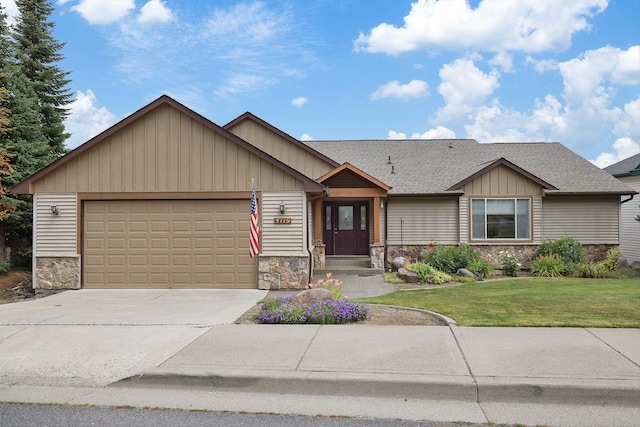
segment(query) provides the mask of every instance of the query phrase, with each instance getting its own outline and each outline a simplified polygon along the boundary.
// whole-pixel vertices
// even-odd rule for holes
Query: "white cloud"
[[[558,62],[555,60],[537,60],[531,57],[526,57],[526,64],[533,64],[535,69],[538,73],[542,73],[550,71],[558,70]]]
[[[383,23],[372,29],[369,34],[360,34],[355,43],[355,49],[374,53],[379,52],[395,55],[405,52],[437,47],[452,49],[462,48],[500,52],[509,51],[540,52],[550,50],[565,50],[570,46],[573,33],[590,29],[586,19],[604,11],[609,0],[576,0],[564,3],[559,8],[557,0],[520,0],[516,1],[492,0],[482,0],[474,10],[467,0],[418,0],[412,4],[409,14],[404,17],[404,25],[400,27]]]
[[[0,4],[5,8],[5,12],[7,15],[7,24],[12,25],[16,22],[16,18],[19,14],[17,6],[14,0],[0,0]]]
[[[164,5],[166,4],[160,0],[150,0],[141,8],[141,12],[137,19],[138,22],[142,24],[165,23],[171,22],[174,18],[172,11]]]
[[[299,108],[303,106],[308,103],[308,99],[306,97],[302,96],[300,97],[298,97],[292,100],[291,104]]]
[[[78,4],[70,8],[77,12],[92,25],[106,25],[116,22],[125,17],[135,8],[135,0],[83,0]]]
[[[312,136],[306,133],[305,133],[301,136],[300,141],[312,141],[315,139]]]
[[[73,149],[97,135],[116,122],[116,116],[104,107],[97,107],[97,100],[94,93],[90,89],[85,92],[78,91],[75,98],[70,105],[69,111],[69,115],[65,121],[65,130],[73,135],[66,141],[67,148]]]
[[[485,101],[499,86],[500,73],[493,69],[489,74],[483,72],[475,66],[473,59],[467,58],[460,58],[449,64],[445,64],[441,69],[439,73],[441,80],[438,90],[444,99],[446,105],[436,113],[437,120],[442,121],[447,121],[464,114],[471,112],[476,107]]]
[[[598,167],[603,168],[637,154],[640,153],[640,144],[634,142],[631,138],[623,137],[624,138],[619,138],[614,142],[613,147],[616,153],[602,153],[594,160],[589,160]]]
[[[443,126],[438,126],[434,129],[431,129],[421,134],[417,133],[412,133],[411,139],[455,139],[455,132],[448,128]]]
[[[229,9],[217,9],[214,15],[207,24],[206,36],[220,37],[226,39],[232,39],[236,42],[243,41],[254,43],[265,43],[290,30],[289,20],[287,14],[281,14],[267,8],[264,3],[257,2],[253,3],[239,3]]]
[[[503,72],[510,73],[514,72],[513,65],[513,56],[505,52],[500,52],[494,56],[491,60],[487,63],[492,66],[497,66],[501,68]]]
[[[407,139],[407,138],[406,134],[401,132],[397,132],[393,130],[390,130],[388,133],[388,139],[396,140],[400,140]]]
[[[579,57],[563,62],[558,65],[564,81],[564,93],[567,100],[574,103],[581,103],[586,97],[590,97],[596,92],[603,92],[604,88],[600,85],[607,82],[630,84],[640,84],[640,62],[637,58],[640,53],[640,49],[637,45],[624,52],[617,48],[607,46],[599,49],[587,51]],[[629,60],[633,53],[637,54],[635,60]]]
[[[374,100],[386,98],[394,98],[402,100],[421,98],[429,95],[427,82],[420,80],[413,80],[406,84],[402,85],[396,80],[394,80],[382,85],[374,92],[370,94],[370,99]]]

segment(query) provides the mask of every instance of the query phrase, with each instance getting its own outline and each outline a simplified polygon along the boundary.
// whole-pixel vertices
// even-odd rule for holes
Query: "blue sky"
[[[640,152],[640,2],[636,0],[319,0],[252,1],[198,0],[53,0],[54,37],[64,43],[62,69],[69,71],[74,99],[66,126],[73,135],[67,147],[74,148],[165,93],[221,126],[248,110],[298,139],[474,138],[481,142],[558,141],[602,167]],[[0,0],[10,18],[17,12],[13,0]]]

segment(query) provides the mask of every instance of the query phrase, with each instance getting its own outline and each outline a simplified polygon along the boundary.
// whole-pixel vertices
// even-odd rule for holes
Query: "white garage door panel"
[[[84,206],[84,288],[257,288],[257,259],[249,258],[249,200],[179,200],[155,201],[85,201]]]

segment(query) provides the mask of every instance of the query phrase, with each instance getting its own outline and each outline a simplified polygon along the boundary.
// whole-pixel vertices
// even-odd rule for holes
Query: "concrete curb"
[[[483,403],[493,402],[508,403],[619,406],[635,407],[640,399],[640,389],[637,381],[526,378],[520,379],[459,376],[415,375],[399,374],[323,372],[253,371],[226,370],[222,372],[199,372],[192,370],[180,372],[167,372],[157,369],[141,375],[127,378],[112,384],[107,387],[145,388],[205,389],[209,390],[279,394],[348,396],[417,400],[461,401]]]

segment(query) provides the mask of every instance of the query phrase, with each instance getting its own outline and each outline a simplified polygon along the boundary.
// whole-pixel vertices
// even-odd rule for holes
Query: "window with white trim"
[[[473,240],[510,239],[531,240],[531,199],[490,198],[482,199],[474,198],[471,202],[471,231]]]

